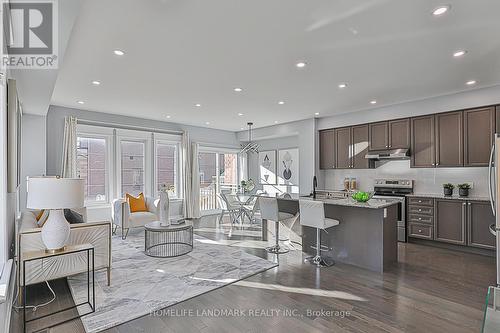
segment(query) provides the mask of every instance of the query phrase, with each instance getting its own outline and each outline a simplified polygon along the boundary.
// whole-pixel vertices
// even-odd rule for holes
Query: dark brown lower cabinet
[[[489,225],[495,223],[495,218],[492,212],[491,207],[489,202],[479,202],[471,201],[467,203],[467,221],[468,245],[481,248],[491,249],[495,249],[495,236],[490,233],[489,229]]]
[[[466,212],[467,208],[467,204],[465,201],[459,200],[436,199],[434,212],[435,212],[434,224],[435,240],[460,245],[466,245],[466,222],[467,216]]]

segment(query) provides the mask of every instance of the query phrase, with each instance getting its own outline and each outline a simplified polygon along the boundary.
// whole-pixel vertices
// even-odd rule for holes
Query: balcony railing
[[[218,192],[214,183],[212,183],[205,187],[200,187],[200,208],[203,212],[203,210],[214,210],[220,208],[218,204],[217,197]],[[219,188],[219,192],[229,192],[236,193],[238,189],[238,184],[220,184]]]

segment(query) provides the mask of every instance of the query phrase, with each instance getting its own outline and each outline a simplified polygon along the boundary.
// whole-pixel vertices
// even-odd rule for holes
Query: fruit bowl
[[[354,193],[350,196],[356,201],[362,203],[369,201],[373,196],[373,193],[371,192],[367,192],[359,191]]]

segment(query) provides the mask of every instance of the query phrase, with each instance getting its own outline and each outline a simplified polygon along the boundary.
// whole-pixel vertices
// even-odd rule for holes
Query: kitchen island
[[[343,198],[339,199],[300,197],[300,199],[322,201],[325,205],[325,217],[341,221],[339,225],[322,232],[322,245],[332,249],[322,254],[338,262],[350,264],[378,272],[382,272],[397,261],[397,202],[390,200],[372,199],[365,203],[359,203],[350,198]],[[311,247],[316,245],[316,229],[310,227],[302,226],[302,251],[313,255],[315,250]],[[286,197],[277,197],[279,211],[295,214],[299,211],[298,195],[291,194]],[[263,240],[267,239],[267,220],[262,220]]]

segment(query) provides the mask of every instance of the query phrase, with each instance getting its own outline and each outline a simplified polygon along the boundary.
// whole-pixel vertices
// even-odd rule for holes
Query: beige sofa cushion
[[[147,223],[152,222],[158,220],[158,218],[155,213],[147,212],[134,212],[136,213],[131,213],[129,219],[130,223],[130,227],[144,226]]]

